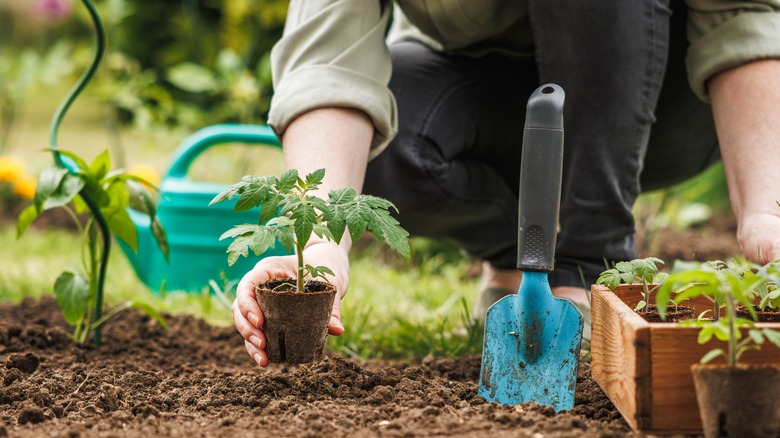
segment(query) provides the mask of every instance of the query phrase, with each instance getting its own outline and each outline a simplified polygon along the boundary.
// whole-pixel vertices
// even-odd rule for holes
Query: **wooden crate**
[[[714,340],[702,346],[697,343],[698,328],[678,327],[671,323],[649,323],[632,310],[641,299],[641,286],[631,285],[620,285],[614,292],[602,286],[593,285],[592,290],[592,376],[634,430],[652,434],[702,434],[702,428],[690,366],[698,362],[705,353],[716,347],[726,348],[725,343]],[[766,344],[762,350],[747,352],[741,359],[747,363],[780,363],[780,349]],[[688,303],[696,307],[696,315],[712,306],[705,298]],[[780,329],[780,323],[761,323],[757,326]]]

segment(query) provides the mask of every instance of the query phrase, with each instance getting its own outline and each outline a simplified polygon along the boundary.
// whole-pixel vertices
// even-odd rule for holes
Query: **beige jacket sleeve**
[[[391,59],[385,40],[385,34],[391,14],[391,3],[380,0],[291,0],[283,36],[273,48],[271,56],[274,90],[268,122],[280,137],[295,118],[314,109],[326,107],[347,107],[364,111],[373,121],[375,131],[369,158],[373,158],[386,147],[397,131],[397,110],[394,98],[387,86],[391,73]]]
[[[688,38],[690,43],[686,61],[690,85],[699,98],[705,101],[709,101],[706,83],[709,78],[722,71],[756,60],[774,58],[780,58],[780,0],[686,0],[688,8]]]

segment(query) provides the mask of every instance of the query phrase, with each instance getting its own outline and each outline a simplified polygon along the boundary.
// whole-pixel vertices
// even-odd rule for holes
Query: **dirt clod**
[[[32,353],[27,353],[25,354],[11,354],[7,359],[5,365],[6,369],[17,369],[26,374],[31,374],[35,372],[40,364],[40,360],[38,356]]]
[[[37,424],[43,422],[46,418],[43,410],[37,407],[25,407],[20,413],[18,417],[17,421],[19,425],[32,424]]]

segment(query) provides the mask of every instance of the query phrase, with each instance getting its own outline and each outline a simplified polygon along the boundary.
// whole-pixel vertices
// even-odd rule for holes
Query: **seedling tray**
[[[592,376],[634,430],[652,434],[702,434],[702,428],[690,366],[698,362],[705,353],[716,347],[726,348],[726,344],[716,340],[702,346],[697,343],[698,328],[677,326],[673,323],[649,323],[633,310],[641,298],[639,285],[621,285],[614,292],[603,286],[592,285]],[[772,345],[765,345],[762,350],[746,352],[742,359],[746,363],[780,363],[780,350]],[[705,298],[685,303],[694,306],[697,315],[712,306]],[[758,327],[768,327],[780,330],[780,323],[758,323]]]

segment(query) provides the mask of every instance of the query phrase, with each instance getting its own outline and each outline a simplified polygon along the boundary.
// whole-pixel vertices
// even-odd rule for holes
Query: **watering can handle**
[[[174,153],[174,158],[165,178],[183,178],[188,172],[190,166],[196,157],[209,148],[216,145],[235,142],[281,147],[281,144],[273,131],[270,127],[261,125],[231,124],[220,124],[207,127],[199,130],[184,140]]]
[[[519,197],[518,268],[524,271],[551,272],[554,266],[554,257],[560,201],[563,151],[563,109],[565,94],[560,86],[553,84],[545,84],[534,91],[528,100],[523,141]]]

